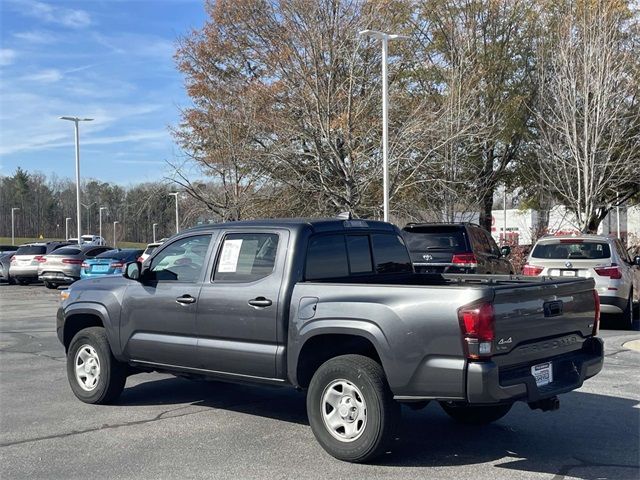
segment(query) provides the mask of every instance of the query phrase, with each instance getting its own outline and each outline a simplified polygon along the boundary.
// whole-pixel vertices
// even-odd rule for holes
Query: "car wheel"
[[[310,426],[318,442],[329,454],[341,460],[352,462],[367,462],[387,450],[399,421],[400,405],[394,401],[381,365],[370,358],[359,355],[343,355],[327,361],[316,371],[311,381],[307,395],[307,410]]]
[[[67,377],[73,392],[77,398],[86,403],[95,404],[105,404],[114,401],[121,393],[125,385],[127,374],[126,365],[116,360],[111,351],[104,328],[100,327],[90,327],[77,333],[71,342],[67,354]]]
[[[633,289],[630,289],[629,297],[627,303],[626,307],[620,315],[620,327],[626,329],[633,329]]]
[[[20,279],[16,279],[17,283],[22,286],[25,286],[29,284],[30,282],[27,280]]]
[[[58,287],[58,285],[47,281],[45,281],[44,284],[47,289],[57,289]]]
[[[485,425],[493,422],[503,417],[511,410],[513,404],[505,404],[485,406],[475,406],[453,402],[440,402],[441,408],[451,417],[458,422],[470,425]]]

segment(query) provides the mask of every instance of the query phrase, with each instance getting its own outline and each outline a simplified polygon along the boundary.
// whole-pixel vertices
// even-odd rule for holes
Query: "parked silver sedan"
[[[70,284],[80,279],[81,273],[81,266],[84,260],[88,258],[92,258],[99,254],[111,249],[112,248],[107,246],[85,245],[73,245],[60,248],[42,258],[39,263],[38,270],[38,278],[43,281],[45,286],[50,289],[54,289],[61,285]]]
[[[523,275],[536,276],[584,277],[595,279],[596,289],[600,298],[601,312],[617,315],[622,325],[631,329],[633,318],[633,277],[640,274],[640,256],[631,259],[620,241],[616,238],[594,235],[544,237],[536,243],[523,270]]]

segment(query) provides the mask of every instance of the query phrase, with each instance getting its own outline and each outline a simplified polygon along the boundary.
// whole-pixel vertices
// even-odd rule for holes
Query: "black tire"
[[[48,281],[44,281],[44,286],[48,289],[57,289],[58,287],[58,285],[54,283],[52,283]]]
[[[117,361],[112,354],[104,327],[90,327],[78,332],[72,340],[67,353],[67,376],[72,390],[76,397],[85,403],[96,404],[107,404],[118,398],[125,386],[127,375],[127,365]],[[80,384],[81,380],[76,378],[75,370],[76,356],[81,349],[88,351],[93,350],[97,356],[99,368],[99,374],[95,385],[89,390],[84,389]]]
[[[451,417],[458,422],[469,425],[486,425],[498,420],[506,415],[512,407],[512,403],[495,405],[484,406],[472,406],[467,404],[463,404],[455,402],[440,402],[441,408]]]
[[[320,445],[331,455],[338,459],[357,463],[370,461],[387,450],[394,436],[400,417],[400,405],[394,401],[381,365],[370,358],[359,355],[343,355],[329,360],[319,367],[311,380],[307,394],[307,410],[310,426]],[[361,393],[364,406],[365,420],[362,424],[362,429],[354,439],[344,440],[336,438],[325,424],[323,409],[323,398],[326,391],[338,381],[345,381],[356,387]],[[341,401],[347,397],[343,396]]]
[[[626,306],[622,312],[618,317],[618,322],[619,328],[633,330],[633,289],[630,289],[629,298],[628,298]]]

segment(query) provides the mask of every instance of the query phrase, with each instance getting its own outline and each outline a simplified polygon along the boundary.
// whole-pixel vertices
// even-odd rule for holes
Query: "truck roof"
[[[262,227],[266,228],[283,227],[293,229],[301,229],[305,227],[309,228],[315,232],[332,231],[350,229],[367,229],[392,231],[396,231],[397,227],[392,224],[380,221],[363,219],[353,219],[349,220],[332,218],[279,218],[275,219],[266,219],[229,222],[200,225],[181,232],[181,233],[204,230],[208,230],[224,228],[251,228]]]

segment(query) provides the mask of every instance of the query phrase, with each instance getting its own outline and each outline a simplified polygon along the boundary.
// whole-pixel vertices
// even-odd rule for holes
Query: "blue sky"
[[[183,87],[183,78],[176,68],[173,58],[177,38],[204,24],[205,16],[202,0],[74,0],[0,0],[0,175],[11,175],[17,167],[67,177],[75,176],[73,123],[57,119],[63,115],[91,117],[96,121],[80,124],[81,177],[112,181],[125,185],[162,178],[169,173],[165,161],[180,158],[180,152],[173,141],[168,128],[179,122],[179,109],[190,104]]]

